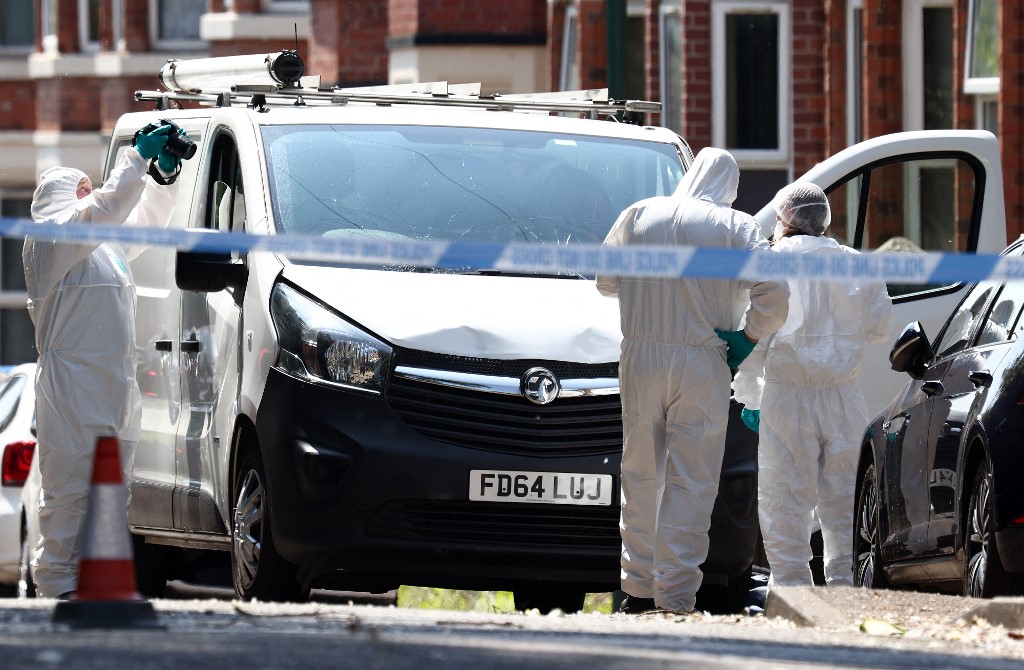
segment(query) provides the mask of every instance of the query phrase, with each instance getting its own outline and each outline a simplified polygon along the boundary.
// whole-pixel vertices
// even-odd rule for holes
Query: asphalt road
[[[492,614],[314,602],[303,604],[246,603],[224,599],[162,599],[151,601],[160,629],[75,629],[52,621],[55,600],[0,600],[0,668],[69,668],[86,670],[120,668],[164,669],[351,668],[370,669],[471,668],[528,670],[534,668],[596,668],[629,669],[682,667],[735,668],[930,668],[1019,669],[1024,661],[1023,631],[990,624],[974,617],[955,621],[979,603],[959,598],[898,593],[889,598],[853,589],[816,590],[812,593],[792,592],[786,598],[806,613],[825,604],[818,622],[762,616],[671,616]],[[860,630],[865,622],[878,620],[894,626],[867,632]]]

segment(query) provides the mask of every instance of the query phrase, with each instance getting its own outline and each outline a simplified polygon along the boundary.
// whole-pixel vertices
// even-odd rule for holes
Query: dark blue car
[[[1024,281],[981,282],[969,291],[931,343],[919,322],[906,326],[889,355],[892,367],[911,376],[908,385],[867,428],[859,469],[853,538],[855,583],[867,587],[917,587],[983,597],[1024,593],[1024,374]],[[1024,255],[1024,236],[1005,250],[1007,257]]]

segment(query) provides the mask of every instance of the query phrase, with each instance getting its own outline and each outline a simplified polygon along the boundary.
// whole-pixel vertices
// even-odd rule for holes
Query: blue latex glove
[[[738,331],[723,331],[715,328],[716,334],[722,339],[726,341],[728,346],[727,362],[730,368],[736,369],[755,347],[755,343],[750,340],[742,330]]]
[[[759,416],[760,410],[752,410],[745,407],[741,411],[741,418],[745,425],[751,430],[757,434],[759,431]]]
[[[156,157],[162,149],[166,146],[168,133],[172,128],[166,125],[158,128],[147,133],[140,133],[136,140],[135,145],[141,156],[146,159],[150,159]]]
[[[181,162],[181,158],[168,150],[166,146],[160,150],[158,157],[158,166],[165,174],[172,174],[176,172]],[[188,138],[187,133],[181,128],[178,133],[181,137]]]

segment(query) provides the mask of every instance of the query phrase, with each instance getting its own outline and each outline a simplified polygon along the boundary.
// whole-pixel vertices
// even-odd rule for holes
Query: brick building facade
[[[729,148],[744,169],[738,207],[754,212],[780,187],[825,157],[861,139],[898,131],[928,128],[987,128],[1001,138],[1009,238],[1024,233],[1024,159],[1018,149],[1024,141],[1024,4],[1005,0],[502,0],[4,0],[0,14],[0,216],[25,216],[38,173],[56,164],[74,165],[98,178],[109,131],[120,114],[135,109],[134,90],[159,86],[156,75],[167,59],[268,52],[299,47],[310,74],[321,74],[322,83],[348,86],[430,80],[479,81],[485,93],[606,87],[616,66],[626,73],[618,96],[662,101],[663,113],[649,120],[677,129],[695,151],[710,145]],[[0,365],[31,359],[31,329],[25,311],[19,241],[0,240]],[[610,49],[608,36],[619,27],[625,36],[623,50]]]

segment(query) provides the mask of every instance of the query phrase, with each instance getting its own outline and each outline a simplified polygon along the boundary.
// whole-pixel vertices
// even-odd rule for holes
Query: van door
[[[136,341],[137,362],[136,375],[142,396],[141,437],[135,454],[131,484],[131,504],[128,509],[128,522],[131,527],[172,528],[172,498],[175,474],[175,450],[177,426],[181,410],[181,400],[177,349],[180,296],[174,277],[175,248],[161,245],[147,248],[129,262],[137,292]],[[198,146],[194,160],[183,161],[177,198],[169,225],[169,229],[183,229],[189,220],[194,198],[194,184],[200,168],[206,121],[177,119],[178,123]],[[119,137],[115,131],[115,139],[108,154],[107,173],[120,155],[131,143],[131,135]]]
[[[987,131],[916,131],[875,138],[853,146],[820,163],[799,179],[820,185],[829,196],[833,221],[825,234],[864,252],[974,252],[997,254],[1006,247],[1006,227],[998,140]],[[927,332],[936,333],[970,287],[966,282],[958,281],[943,284],[919,285],[890,282],[887,287],[894,303],[893,330],[887,342],[867,347],[860,379],[867,403],[869,418],[874,418],[906,385],[906,376],[891,370],[887,356],[903,325],[918,319]],[[775,223],[775,212],[768,205],[756,216],[766,236],[771,234]]]
[[[239,329],[243,286],[210,293],[183,291],[180,318],[179,362],[181,374],[182,416],[178,426],[176,461],[175,528],[191,532],[226,533],[227,527],[222,510],[228,493],[224,488],[228,485],[227,468],[239,376]],[[235,140],[227,129],[220,129],[213,135],[210,168],[204,185],[205,197],[201,215],[196,217],[196,225],[219,231],[243,231],[245,216],[245,201],[242,186],[242,171]]]

